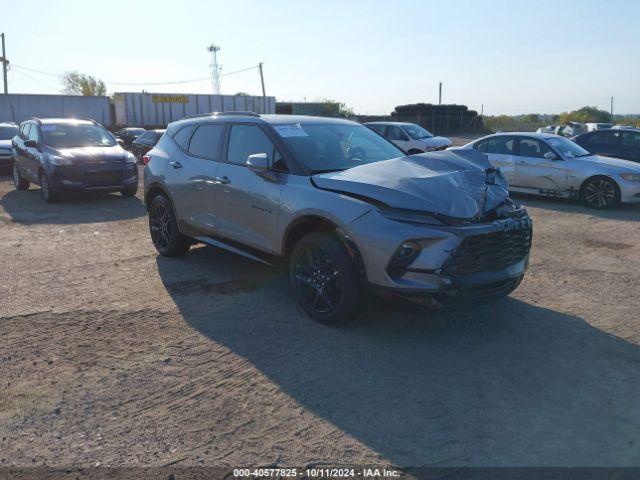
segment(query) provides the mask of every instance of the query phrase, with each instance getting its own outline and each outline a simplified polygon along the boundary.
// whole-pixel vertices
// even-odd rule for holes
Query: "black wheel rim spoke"
[[[294,265],[296,284],[299,299],[306,308],[320,314],[328,314],[337,308],[343,293],[341,278],[341,271],[336,261],[329,252],[318,246],[309,246],[299,253]]]
[[[173,230],[171,225],[169,212],[164,206],[157,204],[153,206],[150,212],[149,219],[150,230],[152,239],[155,245],[160,248],[166,248],[170,245],[173,235]]]
[[[596,180],[588,184],[585,190],[585,196],[588,203],[595,206],[604,207],[614,201],[616,193],[615,188],[608,180]]]

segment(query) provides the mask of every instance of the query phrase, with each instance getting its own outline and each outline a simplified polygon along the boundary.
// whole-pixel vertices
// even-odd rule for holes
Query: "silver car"
[[[640,202],[640,164],[625,160],[594,155],[570,140],[556,135],[535,133],[513,133],[490,134],[464,146],[451,148],[450,151],[463,150],[476,150],[486,154],[492,164],[500,169],[508,181],[510,191],[536,194],[555,197],[566,197],[580,200],[588,207],[601,209],[611,207],[621,202]]]
[[[282,259],[288,260],[290,285],[297,300],[312,318],[330,324],[351,317],[362,304],[364,286],[381,293],[423,297],[437,305],[496,298],[509,294],[522,280],[528,261],[533,227],[526,211],[509,200],[506,181],[481,152],[471,151],[447,151],[408,156],[382,137],[356,122],[338,119],[284,115],[237,113],[206,114],[172,123],[158,144],[144,158],[145,197],[152,241],[162,256],[184,255],[195,241],[213,245],[271,265]]]
[[[369,122],[364,124],[365,125],[383,136],[410,155],[433,151],[444,150],[452,145],[451,139],[445,137],[435,136],[419,125],[413,123],[397,122]]]

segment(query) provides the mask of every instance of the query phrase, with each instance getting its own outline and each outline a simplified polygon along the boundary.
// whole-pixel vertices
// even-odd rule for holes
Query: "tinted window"
[[[407,140],[406,134],[404,133],[400,127],[396,126],[388,126],[387,128],[386,135],[389,140],[395,140],[400,141]]]
[[[383,125],[366,125],[370,128],[376,132],[382,135],[384,134],[384,130],[385,126]]]
[[[484,140],[477,142],[473,147],[474,149],[484,153],[487,153],[488,140]]]
[[[514,154],[514,139],[510,137],[496,137],[488,139],[487,149],[487,153],[496,154],[501,154],[510,155]]]
[[[275,149],[274,145],[264,132],[258,126],[252,125],[233,125],[231,131],[229,139],[228,162],[245,166],[248,156],[260,153],[266,153],[271,164],[273,164]]]
[[[39,139],[37,128],[35,125],[34,126],[33,124],[28,133],[28,140],[31,140],[38,141]]]
[[[44,143],[55,148],[92,147],[109,147],[117,145],[113,136],[105,129],[99,125],[91,124],[54,124],[42,125],[41,129]],[[29,138],[33,135],[33,131],[37,128],[32,127]]]
[[[587,143],[592,144],[610,145],[614,145],[618,143],[618,136],[619,134],[615,132],[604,131],[602,132],[597,132],[593,134],[588,138]]]
[[[543,158],[545,154],[551,151],[549,147],[545,144],[537,140],[533,139],[528,139],[520,139],[519,152],[519,156],[538,158]]]
[[[152,141],[155,137],[155,133],[152,131],[148,131],[146,132],[140,136],[139,136],[137,140],[142,141]]]
[[[173,138],[179,146],[185,150],[188,150],[189,146],[189,142],[194,131],[196,127],[193,125],[189,125],[182,128],[175,134]]]
[[[418,125],[410,124],[412,125],[407,125],[403,126],[403,130],[413,139],[421,139],[434,137],[431,133],[422,127]]]
[[[640,132],[623,132],[622,135],[622,142],[623,146],[640,148]]]
[[[25,123],[27,124],[23,124],[20,129],[20,134],[23,140],[24,140],[28,139],[28,135],[31,124],[29,123]]]
[[[189,143],[189,152],[196,156],[209,159],[216,160],[220,160],[220,151],[222,140],[222,136],[225,128],[223,124],[204,124],[199,126],[198,126]]]
[[[0,127],[0,140],[10,140],[17,135],[18,131],[18,127],[16,126],[7,126],[3,125],[1,126]]]

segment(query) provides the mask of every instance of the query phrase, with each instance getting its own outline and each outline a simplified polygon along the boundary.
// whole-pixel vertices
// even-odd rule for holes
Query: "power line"
[[[212,77],[202,77],[200,78],[163,82],[139,82],[103,81],[107,84],[112,85],[135,86],[154,86],[171,85],[191,83],[206,81],[210,81]],[[20,70],[36,73],[60,79],[65,75],[58,73],[49,72],[20,65],[13,63],[12,66]],[[253,66],[222,74],[219,75],[220,77],[232,75],[259,68],[259,65],[253,65]]]

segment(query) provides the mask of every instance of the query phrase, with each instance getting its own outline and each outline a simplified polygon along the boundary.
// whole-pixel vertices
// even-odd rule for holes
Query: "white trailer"
[[[275,97],[270,97],[239,95],[176,94],[158,93],[139,93],[123,92],[114,94],[115,120],[117,126],[156,127],[165,127],[168,123],[179,120],[187,116],[212,112],[233,111],[252,111],[258,113],[275,113]]]

